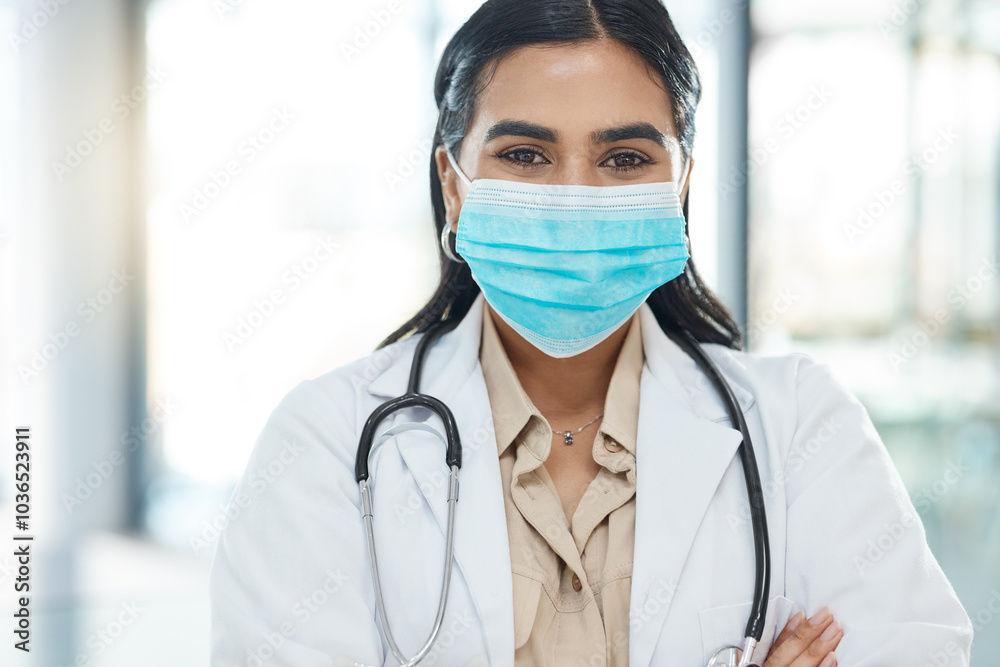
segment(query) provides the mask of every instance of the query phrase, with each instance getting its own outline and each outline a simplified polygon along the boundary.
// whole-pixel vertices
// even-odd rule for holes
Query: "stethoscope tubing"
[[[443,622],[450,585],[454,552],[455,519],[458,499],[462,448],[456,421],[450,409],[439,399],[419,392],[421,373],[425,356],[431,345],[442,335],[456,326],[458,321],[448,321],[434,324],[419,341],[415,350],[406,394],[383,403],[367,419],[361,435],[356,461],[355,475],[360,489],[362,509],[376,604],[376,613],[379,617],[391,651],[402,667],[412,667],[418,664],[430,650],[439,633]],[[445,428],[445,439],[447,443],[446,458],[450,471],[445,553],[441,591],[434,623],[428,637],[420,649],[411,658],[406,658],[399,649],[391,630],[381,585],[374,532],[370,483],[369,460],[371,453],[382,441],[375,443],[375,429],[394,412],[411,407],[424,407],[439,415]]]
[[[416,665],[430,649],[439,633],[443,620],[450,583],[453,556],[455,515],[458,497],[458,476],[461,465],[462,449],[456,420],[448,407],[439,399],[419,392],[423,363],[428,350],[440,336],[456,328],[458,319],[434,323],[418,342],[414,353],[406,394],[385,402],[373,411],[363,427],[356,458],[355,476],[361,491],[362,509],[376,601],[376,609],[392,653],[406,667]],[[389,628],[381,586],[374,537],[369,464],[369,457],[375,445],[375,429],[395,412],[410,407],[424,407],[439,415],[444,426],[447,445],[446,460],[451,472],[449,488],[446,539],[446,553],[441,594],[433,628],[429,637],[416,655],[408,659],[402,655]],[[748,665],[753,649],[763,633],[767,608],[767,592],[770,586],[771,563],[763,491],[749,430],[735,395],[717,367],[688,331],[672,327],[662,327],[667,335],[692,358],[705,374],[725,404],[730,421],[741,433],[742,441],[738,451],[743,469],[750,504],[755,556],[755,577],[753,601],[745,630],[745,644],[739,665]]]
[[[366,536],[369,547],[369,558],[376,601],[376,609],[392,653],[401,664],[400,667],[412,667],[418,664],[430,650],[439,633],[443,623],[450,586],[454,550],[455,518],[458,498],[459,480],[459,466],[451,466],[448,503],[445,555],[441,592],[433,626],[428,637],[418,652],[408,659],[403,655],[396,642],[389,623],[380,579],[374,534],[371,492],[367,480],[360,480],[361,495]]]
[[[687,331],[667,328],[666,333],[676,343],[699,365],[723,400],[731,423],[737,427],[742,436],[742,442],[738,450],[743,469],[750,505],[755,554],[755,581],[753,602],[744,635],[754,640],[754,644],[760,640],[764,629],[770,583],[771,567],[769,541],[762,485],[750,434],[743,414],[729,384],[724,379],[715,364]]]
[[[434,342],[443,335],[457,326],[458,320],[452,320],[435,323],[418,342],[414,354],[406,394],[389,400],[375,409],[367,419],[362,431],[356,459],[355,475],[358,483],[369,478],[368,462],[375,436],[375,429],[386,419],[397,411],[411,407],[424,407],[431,410],[440,417],[444,425],[447,444],[446,461],[449,468],[453,466],[461,467],[462,449],[456,421],[452,412],[443,402],[436,398],[419,392],[419,388],[425,355]]]

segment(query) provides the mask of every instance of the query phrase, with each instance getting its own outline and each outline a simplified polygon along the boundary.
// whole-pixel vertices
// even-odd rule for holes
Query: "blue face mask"
[[[469,187],[458,221],[456,250],[468,263],[473,276],[491,307],[520,335],[550,357],[569,358],[597,345],[623,326],[654,290],[683,273],[689,256],[685,238],[685,223],[675,183],[665,182],[617,186],[547,185],[480,178],[471,183],[448,151],[452,167]]]

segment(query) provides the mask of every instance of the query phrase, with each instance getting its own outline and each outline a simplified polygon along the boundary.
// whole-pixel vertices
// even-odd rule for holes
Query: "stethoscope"
[[[427,351],[441,335],[456,328],[458,319],[433,324],[416,345],[406,393],[382,404],[371,413],[363,428],[356,459],[356,479],[359,485],[375,596],[376,612],[392,653],[403,667],[416,666],[429,652],[441,630],[450,584],[453,557],[455,516],[458,496],[462,449],[456,421],[450,409],[439,399],[419,392],[421,372]],[[375,441],[375,429],[396,411],[417,406],[428,408],[442,419],[447,444],[446,462],[450,469],[444,572],[438,608],[430,635],[414,656],[406,658],[399,649],[389,626],[380,580],[373,528],[373,515],[368,465],[371,452],[400,432],[413,429],[426,431],[441,437],[436,430],[421,423],[405,424],[387,430]],[[729,644],[719,649],[710,660],[707,667],[758,667],[750,663],[753,652],[763,633],[770,579],[770,555],[763,492],[748,427],[731,388],[712,361],[688,332],[667,328],[666,334],[691,357],[708,378],[724,401],[731,423],[736,424],[743,438],[739,448],[750,504],[755,553],[755,580],[753,600],[742,647]]]

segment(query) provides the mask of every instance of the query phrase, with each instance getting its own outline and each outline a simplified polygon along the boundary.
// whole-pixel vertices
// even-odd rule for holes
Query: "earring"
[[[465,260],[456,255],[452,249],[450,241],[450,235],[452,223],[453,222],[447,221],[446,222],[442,229],[440,240],[443,251],[447,258],[452,261],[461,263],[465,263]]]

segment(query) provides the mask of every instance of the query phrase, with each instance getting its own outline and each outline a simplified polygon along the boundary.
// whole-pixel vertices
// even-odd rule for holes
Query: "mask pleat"
[[[685,221],[673,183],[656,183],[606,187],[543,185],[477,178],[467,194],[460,214],[456,247],[465,260],[490,305],[527,340],[550,356],[569,357],[599,343],[625,322],[655,289],[682,274],[689,258],[685,236]]]

